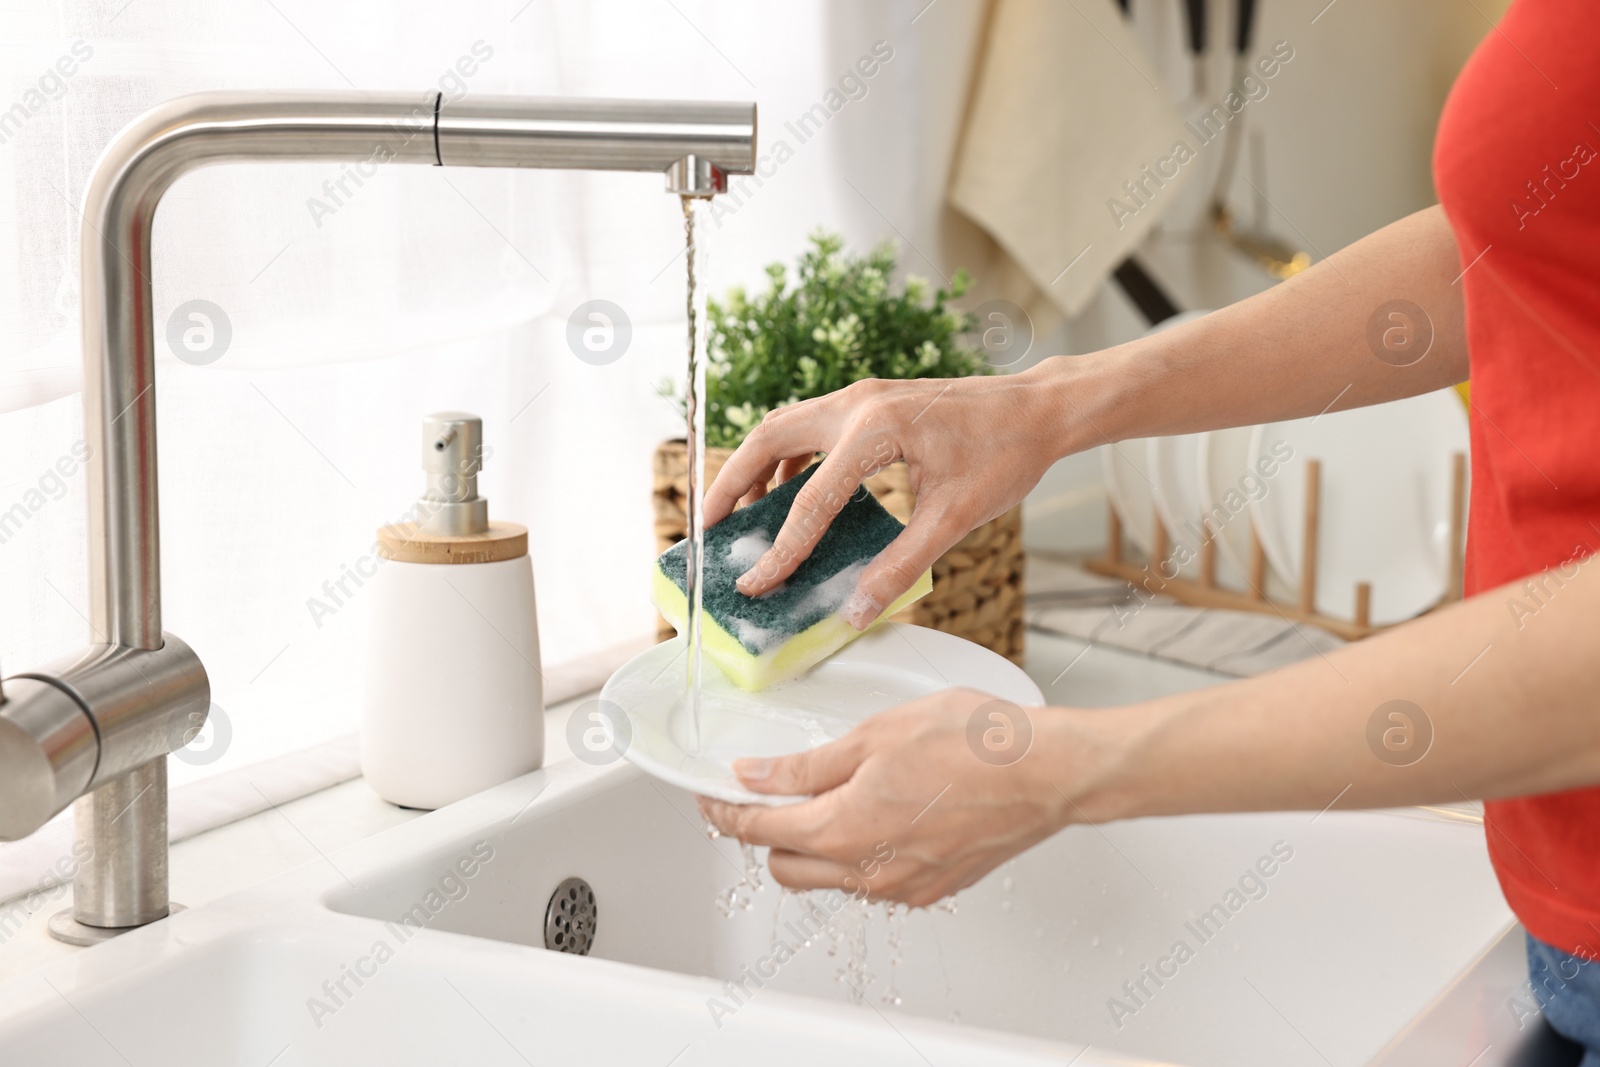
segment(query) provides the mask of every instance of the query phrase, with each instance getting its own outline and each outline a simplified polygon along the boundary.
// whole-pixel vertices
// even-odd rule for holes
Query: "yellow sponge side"
[[[713,616],[706,614],[702,616],[702,649],[735,685],[746,691],[759,691],[779,682],[801,675],[864,633],[853,628],[839,614],[830,615],[771,650],[759,656],[752,653]],[[657,565],[652,574],[652,600],[665,618],[682,634],[686,628],[688,609],[686,593]],[[932,591],[931,570],[922,575],[912,588],[895,600],[873,625],[899,612]]]

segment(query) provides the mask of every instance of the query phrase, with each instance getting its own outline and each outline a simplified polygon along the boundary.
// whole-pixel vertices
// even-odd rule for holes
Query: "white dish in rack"
[[[1294,585],[1301,571],[1304,533],[1306,460],[1317,459],[1322,463],[1315,608],[1320,613],[1345,620],[1353,617],[1356,583],[1371,582],[1370,622],[1382,626],[1414,617],[1439,602],[1448,590],[1453,456],[1469,452],[1466,414],[1453,390],[1447,389],[1393,402],[1258,427],[1251,438],[1251,462],[1291,451],[1264,496],[1250,504],[1269,561]]]

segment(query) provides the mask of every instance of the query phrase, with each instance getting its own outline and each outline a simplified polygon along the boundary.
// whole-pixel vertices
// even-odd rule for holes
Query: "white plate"
[[[1378,626],[1412,618],[1440,601],[1448,587],[1452,455],[1469,452],[1468,420],[1454,391],[1447,389],[1390,403],[1258,427],[1251,440],[1251,464],[1287,447],[1293,454],[1270,481],[1270,491],[1250,504],[1269,561],[1297,585],[1303,550],[1305,460],[1321,460],[1321,511],[1315,604],[1321,614],[1353,619],[1356,582],[1371,582],[1370,622]]]
[[[1195,454],[1197,484],[1204,512],[1219,517],[1211,523],[1217,546],[1217,575],[1219,584],[1240,591],[1249,591],[1252,517],[1250,511],[1251,498],[1272,490],[1271,482],[1262,478],[1252,465],[1251,448],[1254,427],[1246,426],[1213,431],[1202,435]],[[1293,599],[1293,587],[1268,559],[1266,594],[1274,600]]]
[[[1154,521],[1158,513],[1156,479],[1151,468],[1151,450],[1154,443],[1162,438],[1128,440],[1101,446],[1101,464],[1110,504],[1120,519],[1126,535],[1148,559],[1152,554]],[[1210,310],[1204,309],[1180,313],[1147,330],[1143,336],[1152,336],[1210,314]],[[1170,532],[1176,532],[1170,519],[1163,515]]]
[[[1188,561],[1179,564],[1179,573],[1186,578],[1197,579],[1201,571],[1200,556],[1203,541],[1202,522],[1204,511],[1196,476],[1198,448],[1204,433],[1147,438],[1146,466],[1153,484],[1153,504],[1167,531],[1171,544],[1186,546],[1188,553],[1179,557]]]
[[[1101,461],[1109,502],[1120,519],[1126,536],[1148,559],[1153,549],[1152,539],[1155,510],[1153,481],[1149,469],[1148,443],[1146,439],[1136,439],[1101,446]]]
[[[739,785],[731,770],[731,761],[738,757],[783,755],[815,747],[841,736],[873,714],[952,686],[972,688],[1022,706],[1042,706],[1042,691],[1020,668],[1002,656],[962,638],[918,626],[884,622],[805,675],[754,694],[738,690],[708,659],[702,689],[700,753],[691,753],[692,718],[686,707],[684,641],[680,637],[654,646],[623,665],[604,685],[599,698],[621,709],[631,730],[624,756],[651,775],[696,793],[738,803],[784,804],[804,799],[753,794]]]

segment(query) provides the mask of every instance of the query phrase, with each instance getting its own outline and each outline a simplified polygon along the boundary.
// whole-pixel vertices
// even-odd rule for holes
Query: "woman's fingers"
[[[779,757],[734,760],[733,769],[743,785],[754,792],[781,795],[814,795],[838,787],[850,778],[867,754],[864,726],[858,726],[844,737],[815,748]]]
[[[805,455],[786,459],[764,471],[757,484],[742,497],[739,503],[740,508],[761,500],[775,484],[781,484],[788,481],[809,467],[815,460],[815,455]]]
[[[791,890],[844,889],[858,896],[870,897],[870,885],[853,866],[814,856],[775,848],[769,852],[768,865],[775,880],[781,885]]]
[[[758,473],[754,486],[748,490],[740,500],[738,506],[743,507],[754,503],[765,496],[772,481],[774,475],[779,469],[780,464],[772,464]]]
[[[866,629],[897,599],[911,588],[942,554],[967,532],[966,528],[943,517],[933,501],[916,506],[909,524],[868,566],[841,612],[847,623],[858,631]]]
[[[811,465],[815,458],[814,454],[812,455],[791,457],[780,464],[778,471],[778,480],[780,484],[788,481],[802,472]]]
[[[824,798],[815,798],[802,803],[783,806],[767,806],[755,804],[734,804],[702,796],[699,800],[700,813],[720,831],[749,844],[793,851],[807,851],[801,845],[814,843],[818,828],[829,820],[825,810],[834,807]]]
[[[810,554],[862,481],[874,468],[863,466],[857,445],[849,443],[842,448],[830,453],[797,493],[782,527],[767,552],[737,580],[736,589],[747,596],[760,596],[788,578]]]
[[[742,499],[759,484],[764,486],[763,474],[771,470],[780,457],[766,459],[754,454],[744,454],[745,445],[741,445],[725,462],[710,486],[705,489],[703,497],[703,514],[706,527],[714,526],[734,510]]]
[[[719,522],[734,510],[739,501],[759,485],[763,487],[770,481],[772,471],[785,460],[804,456],[809,458],[828,444],[821,436],[823,428],[819,419],[808,417],[800,419],[769,419],[756,427],[730,456],[705,494],[704,501],[705,524],[709,527]]]

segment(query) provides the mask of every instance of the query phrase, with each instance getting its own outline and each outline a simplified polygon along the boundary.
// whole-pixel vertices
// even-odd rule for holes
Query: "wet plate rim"
[[[895,682],[884,692],[847,695],[833,708],[830,717],[849,727],[910,698],[950,688],[972,688],[1025,708],[1044,705],[1042,690],[1020,667],[995,652],[962,638],[924,627],[883,622],[802,677],[758,693],[737,691],[709,661],[704,675],[708,700],[702,712],[708,737],[716,730],[717,705],[741,705],[735,714],[752,713],[740,724],[746,735],[759,734],[764,726],[749,722],[764,710],[806,700],[807,695],[838,688],[840,679],[866,676]],[[672,669],[685,644],[681,637],[656,645],[634,657],[616,671],[601,689],[600,699],[627,713],[630,737],[621,755],[651,776],[694,793],[732,802],[774,805],[799,802],[805,797],[778,797],[751,793],[740,786],[724,763],[712,769],[688,753],[671,721],[682,706],[669,697],[640,701],[637,693],[668,693],[682,685],[682,668]],[[785,738],[781,723],[773,722],[770,735],[750,755],[773,755],[815,746],[825,741],[795,744],[792,729]]]

